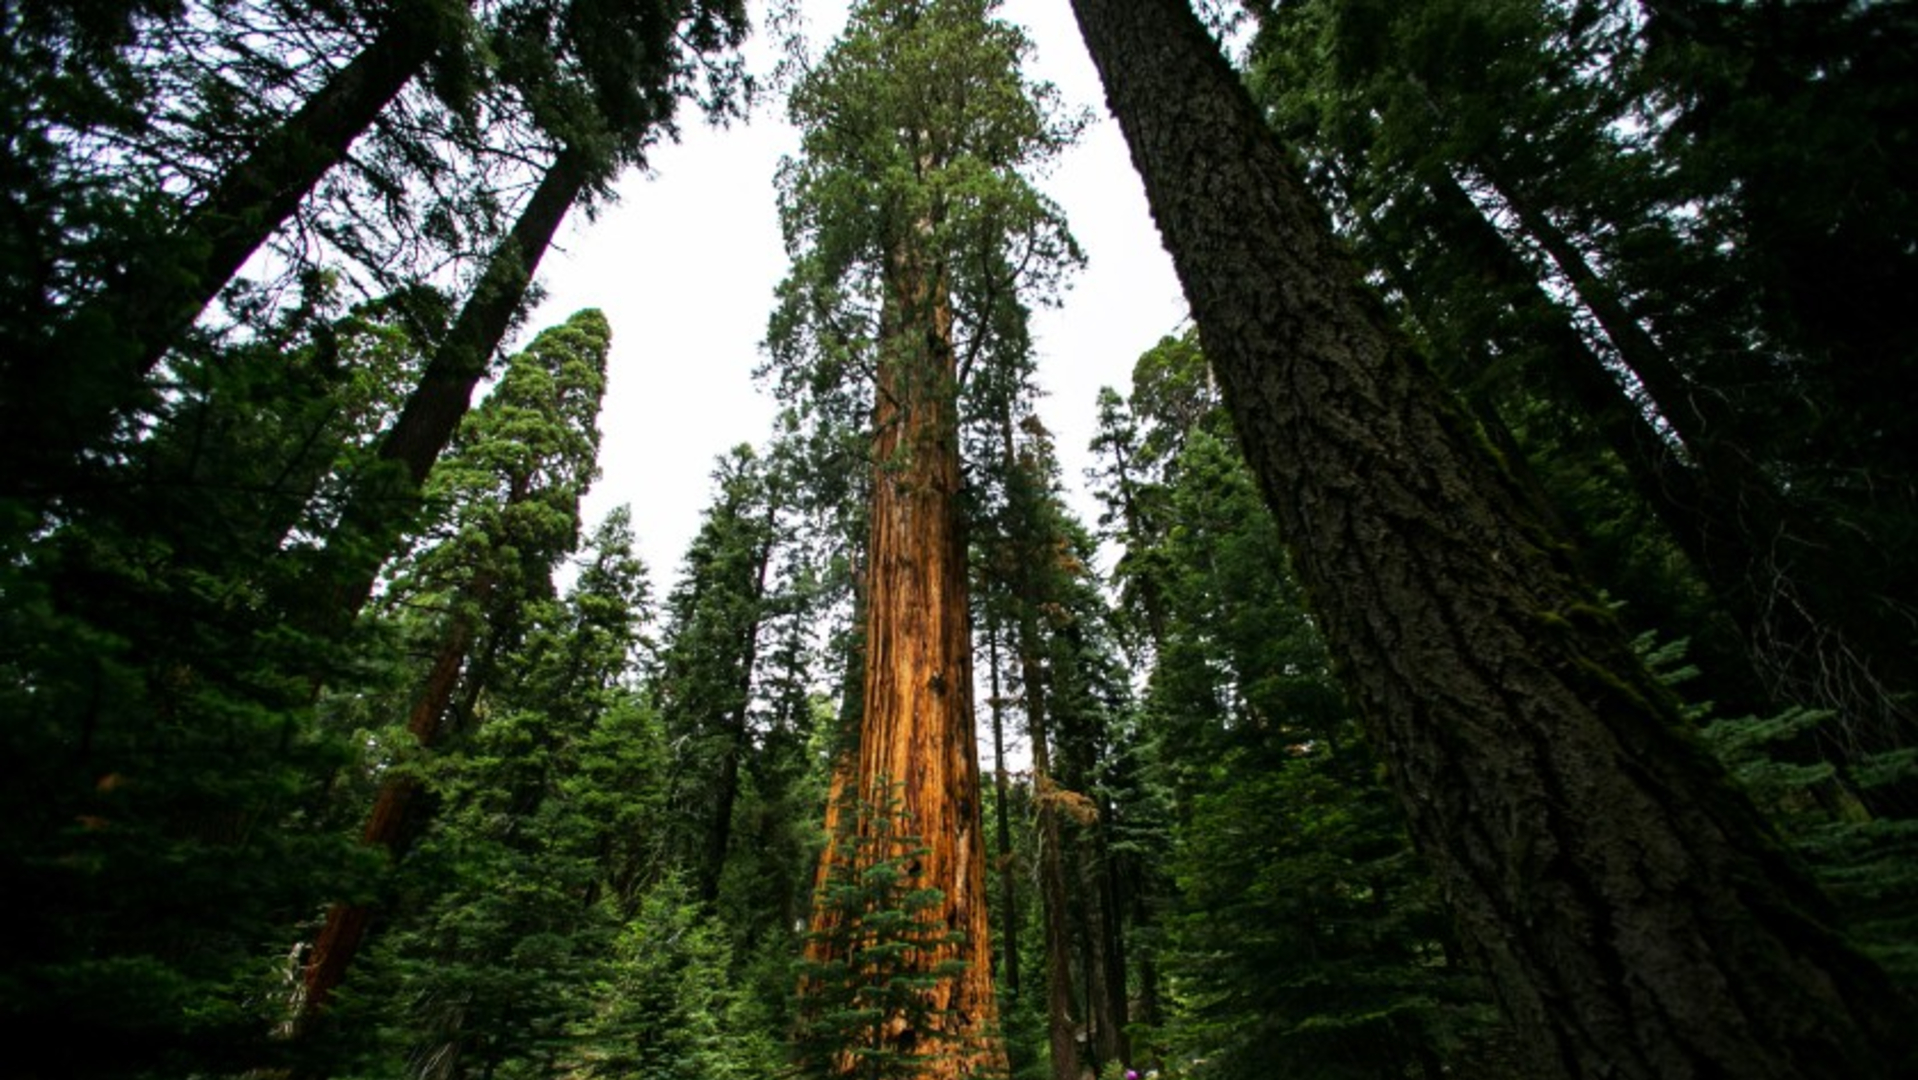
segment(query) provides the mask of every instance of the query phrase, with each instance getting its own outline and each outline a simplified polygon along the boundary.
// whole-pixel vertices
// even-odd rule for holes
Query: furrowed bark
[[[1129,145],[1252,466],[1287,538],[1333,653],[1464,936],[1484,964],[1538,1075],[1632,1078],[1885,1078],[1909,1075],[1914,1017],[1887,978],[1832,930],[1827,903],[1783,855],[1767,827],[1681,726],[1670,700],[1634,657],[1618,628],[1564,564],[1562,547],[1531,518],[1523,495],[1386,322],[1237,78],[1183,0],[1073,0],[1082,30]]]
[[[1006,1068],[992,988],[990,938],[973,714],[967,562],[957,500],[961,482],[955,406],[956,371],[948,290],[942,274],[908,241],[888,253],[885,268],[888,313],[876,390],[873,483],[869,526],[863,696],[856,766],[836,772],[828,828],[843,820],[846,799],[896,789],[906,818],[901,831],[922,837],[927,851],[911,870],[913,887],[938,889],[943,894],[930,922],[964,934],[964,941],[917,951],[913,964],[927,971],[952,959],[965,963],[962,972],[939,980],[923,995],[933,1031],[913,1031],[903,1016],[888,1019],[884,1036],[890,1045],[915,1056],[915,1076],[924,1080],[997,1075]],[[836,856],[837,831],[822,860],[822,876]]]

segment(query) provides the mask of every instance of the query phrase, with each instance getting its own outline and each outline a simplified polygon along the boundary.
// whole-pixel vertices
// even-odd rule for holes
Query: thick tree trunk
[[[31,423],[35,439],[16,439],[16,447],[33,451],[31,460],[16,457],[0,478],[0,493],[23,491],[57,495],[84,452],[105,441],[121,414],[140,405],[148,391],[145,378],[259,247],[281,227],[324,174],[344,158],[351,144],[423,67],[444,33],[425,16],[400,12],[372,42],[242,160],[234,164],[168,236],[131,264],[66,322],[41,355],[19,364],[21,423]],[[58,392],[61,387],[78,388],[80,396]],[[73,367],[92,374],[75,378]]]
[[[1083,32],[1122,126],[1246,450],[1365,723],[1464,934],[1486,967],[1539,1076],[1883,1079],[1908,1074],[1914,1017],[1886,977],[1829,928],[1827,903],[1784,857],[1768,829],[1702,750],[1682,734],[1670,700],[1635,660],[1621,633],[1562,564],[1558,542],[1529,516],[1524,498],[1369,299],[1276,139],[1184,0],[1073,0]]]
[[[882,1036],[890,1049],[912,1055],[921,1080],[997,1075],[1006,1069],[991,981],[991,951],[972,701],[972,675],[966,552],[957,502],[961,481],[955,404],[956,372],[948,291],[943,276],[908,242],[889,253],[885,269],[888,300],[876,391],[874,453],[867,567],[863,696],[856,764],[836,772],[829,826],[843,820],[848,800],[890,790],[901,800],[898,832],[922,837],[926,852],[910,868],[910,888],[938,889],[942,897],[926,918],[931,925],[963,934],[963,940],[915,951],[911,964],[922,972],[959,960],[961,972],[938,979],[922,998],[932,1030],[914,1030],[903,1015],[889,1018]],[[838,859],[836,831],[822,860],[822,869]],[[814,930],[826,929],[816,911]]]

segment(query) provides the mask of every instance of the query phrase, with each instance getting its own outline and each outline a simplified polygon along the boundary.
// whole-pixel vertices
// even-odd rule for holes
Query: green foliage
[[[785,1049],[775,1037],[780,1024],[735,982],[736,963],[723,925],[716,924],[676,875],[647,890],[615,944],[607,984],[595,990],[601,1008],[584,1029],[582,1036],[605,1049],[594,1054],[585,1075],[663,1080],[753,1080],[776,1073],[784,1064]]]
[[[0,884],[18,910],[0,950],[0,1018],[23,1053],[65,1055],[76,1075],[187,1071],[273,1057],[266,1036],[285,1008],[284,961],[294,931],[333,889],[356,891],[370,866],[345,833],[333,830],[324,790],[352,753],[343,737],[315,722],[309,671],[337,645],[296,631],[277,595],[291,569],[275,550],[289,505],[270,481],[297,453],[269,436],[240,400],[280,403],[300,399],[300,364],[235,366],[232,396],[202,410],[198,445],[169,430],[143,443],[139,464],[155,482],[101,493],[8,559],[0,571],[0,697],[8,826],[0,836]],[[195,476],[222,478],[201,501],[188,497]]]
[[[726,941],[709,926],[657,844],[666,815],[668,753],[659,720],[629,678],[646,584],[622,513],[601,526],[578,582],[566,600],[533,602],[524,613],[525,628],[474,705],[478,726],[457,752],[441,756],[426,772],[441,813],[401,867],[393,926],[374,959],[346,988],[338,1027],[372,1032],[356,1051],[358,1072],[388,1075],[406,1061],[427,1074],[458,1064],[504,1076],[544,1074],[558,1062],[593,1075],[750,1075],[755,1043],[737,999]],[[661,992],[704,986],[707,992],[666,1001]]]
[[[823,886],[815,901],[815,929],[810,933],[806,961],[801,964],[800,1027],[794,1043],[806,1068],[816,1075],[850,1075],[870,1080],[917,1075],[927,1051],[917,1046],[917,1032],[931,1029],[937,1016],[928,992],[964,969],[962,960],[925,964],[922,955],[963,941],[963,932],[940,925],[935,917],[944,895],[937,889],[913,887],[913,865],[928,849],[911,830],[895,788],[883,781],[841,821],[834,863],[826,869]]]
[[[1206,1058],[1205,1076],[1367,1077],[1405,1074],[1429,1058],[1481,1075],[1498,1074],[1484,1055],[1499,1022],[1476,972],[1459,965],[1436,889],[1409,847],[1397,807],[1378,781],[1375,765],[1349,725],[1305,744],[1249,746],[1215,762],[1193,803],[1174,860],[1181,912],[1172,920],[1168,966],[1179,1008],[1163,1036],[1181,1057]]]
[[[1767,812],[1843,914],[1852,942],[1871,956],[1908,991],[1918,985],[1918,819],[1908,815],[1873,815],[1858,801],[1881,789],[1912,782],[1918,775],[1918,752],[1910,749],[1876,754],[1844,776],[1858,798],[1838,788],[1834,767],[1824,762],[1805,764],[1790,761],[1809,733],[1833,720],[1829,713],[1795,708],[1772,718],[1716,719],[1703,728],[1704,738],[1750,795]]]
[[[961,383],[979,368],[1026,364],[1025,305],[1048,302],[1083,258],[1057,207],[1039,192],[1031,177],[1075,137],[1080,121],[1061,118],[1055,89],[1025,80],[1018,68],[1031,49],[1020,29],[997,17],[997,0],[869,0],[856,6],[843,37],[799,78],[789,98],[789,117],[802,131],[802,155],[783,161],[778,179],[782,228],[792,265],[768,327],[769,372],[786,398],[799,403],[792,420],[822,441],[867,427],[867,380],[878,364],[899,362],[889,351],[881,361],[884,313],[890,306],[897,320],[951,318]],[[907,302],[893,277],[906,264],[916,265],[931,293]],[[935,375],[907,370],[899,384],[904,393]],[[908,304],[948,306],[946,315],[901,310]]]
[[[1406,1075],[1446,1067],[1477,1075],[1510,1075],[1498,1021],[1479,974],[1461,965],[1434,885],[1417,858],[1334,676],[1268,513],[1238,450],[1224,434],[1222,410],[1195,342],[1168,339],[1140,358],[1130,402],[1107,392],[1100,435],[1108,519],[1124,549],[1115,568],[1140,653],[1152,661],[1129,756],[1137,787],[1122,838],[1163,871],[1165,1013],[1139,1039],[1174,1063],[1195,1061],[1190,1074],[1222,1077]]]

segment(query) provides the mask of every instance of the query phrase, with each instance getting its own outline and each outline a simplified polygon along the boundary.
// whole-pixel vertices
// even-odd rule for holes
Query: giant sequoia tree
[[[856,372],[870,377],[870,497],[863,585],[864,673],[857,735],[835,779],[829,822],[834,839],[821,866],[847,864],[856,879],[874,864],[899,862],[909,891],[933,890],[939,901],[915,908],[915,918],[942,931],[922,938],[906,964],[872,968],[832,953],[852,936],[834,924],[861,914],[826,907],[815,915],[815,969],[842,971],[848,979],[927,980],[914,1008],[890,1005],[878,1025],[881,1052],[909,1062],[913,1076],[974,1076],[1003,1068],[991,982],[978,772],[974,739],[966,551],[960,518],[959,393],[971,365],[1004,362],[1008,338],[999,330],[1027,290],[1050,278],[1073,254],[1054,213],[1016,171],[1052,151],[1062,136],[1016,70],[1027,45],[1015,29],[996,19],[990,0],[876,0],[856,6],[846,33],[793,91],[791,114],[804,133],[803,156],[784,169],[782,208],[793,267],[772,332],[776,363],[799,385],[845,389]],[[890,851],[894,837],[921,837],[923,852]]]
[[[1573,574],[1523,494],[1368,297],[1276,139],[1191,11],[1178,0],[1075,0],[1074,8],[1138,167],[1248,455],[1401,801],[1470,945],[1480,955],[1540,1074],[1578,1076],[1890,1077],[1909,1067],[1910,1014],[1884,977],[1830,928],[1825,902],[1780,855],[1765,826],[1679,728],[1677,712]]]

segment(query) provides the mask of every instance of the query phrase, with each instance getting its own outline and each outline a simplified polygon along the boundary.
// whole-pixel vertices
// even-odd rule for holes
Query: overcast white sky
[[[784,123],[783,102],[769,101],[748,125],[718,132],[690,121],[681,143],[655,152],[652,177],[630,176],[620,186],[620,201],[589,222],[576,214],[541,269],[548,297],[527,325],[536,330],[588,306],[606,311],[614,331],[602,451],[602,477],[585,506],[589,523],[620,503],[632,504],[641,549],[659,589],[667,588],[711,494],[709,480],[715,457],[739,443],[764,444],[778,405],[752,381],[774,289],[787,269],[776,217],[773,177],[779,157],[797,149],[797,134]],[[1042,419],[1055,436],[1068,485],[1081,489],[1099,386],[1127,387],[1136,356],[1182,324],[1186,308],[1120,134],[1104,110],[1102,91],[1065,0],[1006,0],[1003,16],[1026,27],[1037,49],[1028,74],[1057,84],[1069,106],[1092,108],[1095,122],[1044,181],[1090,258],[1059,309],[1039,313],[1035,321]],[[821,50],[844,23],[845,1],[806,0],[812,48]],[[758,34],[750,52],[759,71],[771,67],[771,43]],[[1092,511],[1082,495],[1074,501],[1081,515]]]

